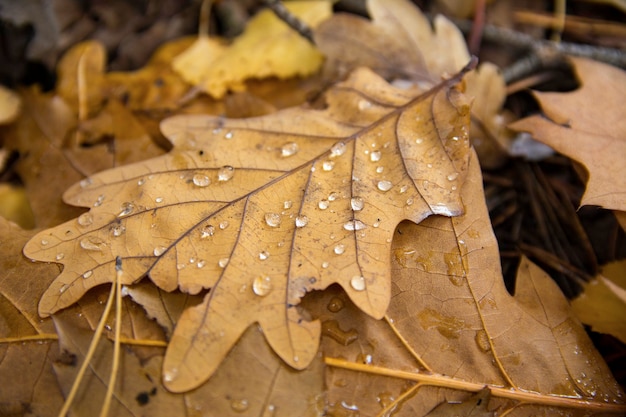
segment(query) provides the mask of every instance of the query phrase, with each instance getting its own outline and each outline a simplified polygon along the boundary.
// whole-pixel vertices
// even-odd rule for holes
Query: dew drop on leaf
[[[218,180],[221,181],[228,181],[233,178],[235,168],[231,166],[226,165],[219,169],[218,174]]]
[[[83,279],[87,279],[91,277],[93,275],[93,271],[90,270],[83,273],[82,277]]]
[[[458,173],[454,172],[456,173],[449,174],[447,177],[447,178],[449,181],[453,181],[458,177]]]
[[[390,190],[391,189],[393,185],[390,181],[386,180],[379,180],[377,184],[377,188],[381,191],[385,192]]]
[[[407,191],[409,187],[406,185],[402,185],[404,186],[401,186],[399,191],[400,193],[404,193],[407,192]]]
[[[91,185],[92,183],[92,179],[90,178],[86,178],[82,180],[81,179],[80,184],[79,182],[81,188],[85,188]]]
[[[80,247],[86,250],[93,251],[102,251],[105,245],[105,241],[95,236],[89,236],[84,238],[80,242]]]
[[[346,222],[343,226],[344,229],[350,231],[356,231],[365,229],[367,226],[361,221],[356,219]]]
[[[215,231],[215,227],[212,225],[205,225],[200,231],[200,237],[201,239],[205,239],[214,235]]]
[[[268,259],[270,255],[269,252],[264,250],[259,253],[259,259],[262,260],[266,260]]]
[[[284,200],[283,207],[285,209],[289,209],[291,208],[293,204],[292,201],[288,200],[286,200],[285,202]]]
[[[422,144],[423,142],[423,138],[417,138],[415,141],[416,144]]]
[[[199,268],[202,268],[206,265],[206,261],[202,260],[199,260],[196,265],[198,269]]]
[[[69,285],[65,284],[60,287],[59,291],[61,294],[65,292],[69,287]]]
[[[62,260],[64,257],[65,256],[64,253],[58,253],[55,258],[58,261]]]
[[[380,166],[376,168],[376,173],[380,173],[379,174],[384,172],[384,167],[382,166]]]
[[[167,248],[163,246],[158,246],[154,248],[153,252],[154,256],[159,256],[163,254],[166,250]]]
[[[337,244],[334,248],[334,253],[338,255],[340,255],[344,253],[345,249],[345,245],[340,243],[341,244]]]
[[[334,168],[335,162],[331,161],[324,161],[322,165],[323,172],[324,171],[330,171]]]
[[[414,199],[412,198],[408,198],[406,201],[406,205],[409,206],[410,206],[414,203]]]
[[[363,198],[359,197],[354,197],[352,198],[351,199],[351,206],[352,210],[357,211],[359,211],[363,209],[364,207],[364,202]]]
[[[47,241],[48,240],[42,239],[40,243],[43,246],[45,246],[49,244],[49,242]]]
[[[146,179],[142,178],[138,180],[137,183],[138,186],[141,186],[145,184],[145,180]]]
[[[218,262],[218,266],[221,268],[225,268],[227,266],[229,262],[229,258],[221,258]]]
[[[124,234],[126,230],[126,228],[123,224],[115,223],[117,224],[113,224],[110,228],[110,232],[112,236],[117,237],[118,237]]]
[[[199,187],[205,187],[209,185],[210,185],[210,180],[208,176],[201,174],[198,174],[194,175],[192,180],[194,185],[195,185]]]
[[[233,138],[234,136],[233,132],[230,131],[225,134],[224,138],[229,140]]]
[[[487,352],[491,349],[489,341],[489,338],[485,330],[480,329],[476,333],[475,337],[475,341],[478,347],[481,351],[486,353]]]
[[[336,157],[340,156],[344,154],[346,150],[346,146],[344,142],[336,142],[331,148],[330,158],[331,157]]]
[[[105,196],[103,195],[99,195],[97,199],[92,206],[97,207],[101,206],[105,198]]]
[[[224,230],[229,227],[229,222],[227,221],[223,221],[219,224],[219,228],[222,230]]]
[[[328,200],[332,202],[333,201],[334,201],[338,198],[338,194],[334,192],[331,192],[328,197]]]
[[[155,197],[155,202],[158,203],[162,203],[164,199],[162,198],[164,197],[157,197],[156,199]]]
[[[381,161],[380,160],[382,156],[381,151],[377,150],[370,152],[370,160],[373,162]]]
[[[135,207],[133,203],[129,202],[124,202],[120,207],[120,212],[118,213],[118,217],[123,217],[129,215],[134,211]]]
[[[371,107],[371,102],[367,100],[363,99],[361,99],[360,101],[359,99],[358,106],[359,110],[363,111]]]
[[[322,262],[321,266],[323,269],[327,269],[329,266],[329,262],[325,261],[323,262]]]
[[[353,276],[350,281],[350,284],[352,288],[356,291],[361,291],[365,290],[366,284],[365,285],[365,280],[363,276]]]
[[[281,221],[281,216],[277,213],[270,212],[265,214],[265,221],[268,226],[273,227],[277,227],[280,225]]]
[[[304,227],[308,224],[309,220],[307,216],[297,216],[295,220],[295,223],[296,227],[300,228]]]
[[[254,279],[252,288],[254,293],[259,296],[266,296],[272,289],[271,277],[267,276],[260,276]]]
[[[81,214],[77,219],[77,222],[80,226],[85,227],[90,226],[93,222],[93,217],[89,212]]]
[[[329,202],[329,201],[324,199],[319,201],[318,206],[321,210],[324,210],[328,208],[330,203]]]
[[[284,157],[289,157],[294,155],[298,152],[299,148],[296,142],[290,142],[285,144],[284,144],[281,149],[281,156]]]

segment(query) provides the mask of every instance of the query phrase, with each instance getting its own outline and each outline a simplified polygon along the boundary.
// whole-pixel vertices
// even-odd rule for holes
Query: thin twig
[[[264,0],[264,2],[274,13],[274,14],[311,43],[311,44],[315,45],[312,29],[304,22],[292,13],[278,0]]]

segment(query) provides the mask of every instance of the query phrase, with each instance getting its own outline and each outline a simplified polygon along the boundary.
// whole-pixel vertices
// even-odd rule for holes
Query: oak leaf
[[[264,10],[248,22],[246,29],[230,46],[226,47],[219,40],[202,36],[188,49],[173,60],[172,66],[177,73],[190,84],[197,85],[204,91],[215,98],[222,98],[228,90],[244,90],[244,81],[250,78],[265,78],[274,76],[282,79],[291,77],[312,75],[320,68],[323,58],[313,45],[303,38],[269,10]],[[314,27],[331,15],[331,4],[326,1],[288,2],[285,7],[307,24]]]
[[[622,116],[623,98],[626,93],[626,72],[606,64],[582,58],[570,58],[574,70],[581,84],[580,88],[571,92],[562,93],[540,92],[533,93],[541,106],[544,116],[536,115],[520,120],[510,125],[512,129],[529,132],[538,140],[550,146],[559,152],[583,164],[588,171],[589,177],[580,205],[596,205],[621,212],[622,220],[626,218],[626,176],[619,174],[624,169],[626,150],[626,119]]]
[[[423,416],[440,403],[464,401],[468,396],[467,391],[476,392],[486,387],[492,392],[487,410],[514,416],[551,415],[558,412],[588,415],[589,411],[624,413],[624,394],[569,307],[568,302],[550,277],[527,259],[521,260],[513,297],[505,289],[499,262],[499,252],[484,199],[480,170],[474,153],[462,194],[466,213],[457,217],[432,216],[417,224],[406,221],[397,227],[392,246],[392,300],[384,320],[374,320],[358,311],[341,291],[335,287],[306,297],[302,305],[323,323],[322,351],[329,369],[327,379],[330,415],[342,415],[341,410],[358,410],[362,416],[386,415],[403,416]]]
[[[116,255],[124,258],[124,284],[134,283],[146,275],[160,288],[169,292],[177,288],[192,294],[211,287],[202,304],[184,311],[170,342],[164,364],[164,380],[169,389],[180,392],[198,386],[210,376],[247,327],[258,321],[268,342],[281,358],[297,369],[305,368],[316,354],[321,324],[307,319],[297,306],[305,293],[339,283],[359,308],[377,319],[383,316],[389,304],[390,261],[387,252],[396,224],[405,218],[418,223],[430,214],[459,215],[464,208],[458,196],[467,171],[469,103],[456,87],[462,73],[421,94],[394,88],[365,68],[330,90],[326,96],[327,107],[322,110],[295,108],[259,118],[234,120],[205,116],[179,116],[164,121],[162,130],[175,146],[169,155],[97,174],[71,187],[64,195],[66,202],[92,209],[76,219],[36,235],[25,247],[24,254],[34,259],[63,263],[63,272],[49,287],[39,304],[40,315],[49,315],[76,302],[90,288],[112,280]]]

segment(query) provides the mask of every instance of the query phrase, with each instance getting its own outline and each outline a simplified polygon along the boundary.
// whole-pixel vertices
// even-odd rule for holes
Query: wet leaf
[[[529,132],[538,140],[550,146],[559,152],[583,164],[589,172],[586,189],[581,201],[580,205],[596,205],[621,212],[626,211],[626,176],[615,173],[624,172],[626,149],[626,121],[622,113],[623,98],[626,93],[626,75],[623,70],[601,63],[581,58],[569,58],[581,85],[577,90],[565,93],[533,92],[540,104],[545,116],[536,115],[513,123],[510,127],[516,130]]]
[[[431,214],[458,215],[464,210],[458,195],[467,169],[469,104],[455,86],[461,74],[419,95],[392,87],[364,68],[328,92],[326,110],[295,108],[259,118],[231,120],[206,116],[180,116],[164,122],[161,129],[176,147],[167,156],[103,172],[71,187],[64,196],[68,203],[91,208],[88,213],[36,236],[24,249],[29,257],[65,264],[63,271],[39,302],[39,312],[46,316],[77,301],[90,288],[112,280],[115,256],[124,258],[124,284],[134,283],[146,274],[164,291],[180,290],[193,294],[212,288],[201,305],[185,310],[170,342],[164,365],[166,386],[175,391],[189,390],[207,380],[250,323],[259,322],[270,345],[282,359],[297,369],[305,368],[316,354],[320,328],[319,322],[309,321],[297,306],[303,294],[339,283],[364,312],[380,319],[389,304],[389,259],[386,254],[397,223],[405,218],[418,222]]]
[[[572,308],[582,322],[591,326],[593,330],[597,332],[611,334],[626,344],[626,324],[624,320],[626,313],[626,265],[626,261],[620,261],[605,266],[601,275],[597,276],[595,280],[585,285],[583,293],[572,301]]]
[[[244,87],[244,80],[251,78],[265,78],[274,76],[282,79],[299,76],[309,76],[316,72],[322,64],[322,56],[310,43],[279,19],[269,10],[264,10],[248,22],[246,29],[230,46],[226,47],[218,40],[203,35],[187,50],[175,58],[172,64],[175,71],[191,84],[196,85],[214,98],[222,98],[228,90],[241,91]],[[314,27],[331,14],[331,4],[326,1],[303,1],[301,2],[290,2],[285,5],[290,11],[308,25]]]
[[[330,367],[327,380],[330,415],[339,415],[347,409],[359,410],[362,415],[422,416],[442,402],[466,401],[468,392],[478,392],[486,386],[492,391],[488,410],[515,416],[554,415],[557,406],[570,415],[587,415],[589,411],[623,413],[626,408],[623,402],[624,394],[570,309],[567,301],[550,277],[525,258],[519,267],[514,297],[507,292],[501,274],[498,249],[484,201],[480,171],[475,156],[470,161],[469,173],[463,189],[462,197],[466,210],[464,215],[451,218],[432,216],[418,224],[403,222],[398,226],[392,246],[392,299],[384,322],[362,315],[337,287],[305,299],[304,304],[323,325],[322,350]]]

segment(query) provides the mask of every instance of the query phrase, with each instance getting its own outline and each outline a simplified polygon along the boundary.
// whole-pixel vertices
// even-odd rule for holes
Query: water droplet
[[[128,202],[124,202],[120,207],[120,212],[118,213],[118,217],[123,217],[129,215],[134,211],[135,207],[134,203]]]
[[[298,152],[299,148],[296,142],[290,142],[285,144],[284,144],[281,149],[281,156],[284,157],[289,157],[294,155]]]
[[[368,227],[361,221],[357,219],[356,219],[346,222],[343,226],[344,229],[350,231],[356,231],[364,229]]]
[[[77,219],[77,223],[81,226],[85,227],[91,225],[93,222],[93,216],[89,213],[82,213]]]
[[[344,303],[341,299],[337,297],[333,297],[329,302],[327,306],[328,310],[335,313],[338,312],[344,308]]]
[[[117,237],[118,237],[124,234],[126,230],[126,228],[123,224],[115,223],[117,224],[113,224],[110,228],[110,232],[112,236]]]
[[[269,252],[264,250],[259,253],[259,259],[262,260],[266,260],[268,259],[270,255]]]
[[[176,268],[178,269],[176,270],[181,270],[185,268],[187,266],[183,263],[179,263],[181,264],[177,264]]]
[[[334,168],[335,162],[333,161],[324,161],[322,165],[323,172],[324,171],[330,171]]]
[[[266,213],[264,217],[265,217],[265,221],[268,226],[273,227],[277,227],[280,225],[281,221],[281,216],[277,213]]]
[[[458,178],[458,173],[454,172],[456,173],[449,174],[447,177],[447,178],[449,181],[453,181]]]
[[[324,199],[319,201],[318,206],[321,210],[326,210],[329,206],[330,204],[328,200],[327,200]]]
[[[344,142],[336,142],[331,148],[330,158],[340,156],[344,154],[346,150],[346,146]]]
[[[406,185],[402,185],[404,186],[401,186],[399,191],[400,193],[404,193],[407,192],[407,191],[409,187]]]
[[[235,168],[231,166],[226,165],[219,169],[218,174],[218,181],[228,181],[233,178]]]
[[[67,284],[65,284],[60,287],[59,291],[62,295],[70,286]]]
[[[379,174],[384,172],[384,167],[382,166],[380,166],[376,168],[376,172],[379,173]]]
[[[83,279],[87,279],[91,277],[93,275],[93,271],[89,270],[90,271],[87,271],[82,275]]]
[[[105,198],[105,196],[103,195],[99,195],[93,205],[94,207],[98,207],[101,206]]]
[[[162,246],[158,246],[154,248],[153,252],[154,256],[159,256],[163,254],[167,249],[166,247]]]
[[[165,382],[171,382],[176,378],[178,374],[178,370],[177,368],[173,368],[172,370],[163,372],[163,378]]]
[[[219,259],[218,264],[218,265],[220,268],[224,268],[228,265],[229,261],[229,258],[227,257],[225,258],[223,258]]]
[[[350,281],[350,284],[352,288],[356,291],[361,291],[365,290],[366,285],[365,280],[363,276],[360,276],[356,275],[358,276],[353,276]]]
[[[211,181],[210,180],[208,176],[201,174],[195,174],[192,180],[194,184],[195,185],[199,187],[205,187],[209,185]]]
[[[198,269],[199,268],[203,268],[206,264],[206,261],[204,260],[199,260],[196,265]]]
[[[343,401],[341,401],[341,406],[346,409],[348,410],[355,411],[359,411],[359,409],[357,405],[353,404],[348,404],[347,402]]]
[[[294,362],[298,362],[299,361],[299,357],[298,356],[294,356],[293,359]]]
[[[380,180],[377,184],[377,188],[381,191],[385,192],[390,190],[391,189],[393,185],[390,181],[384,180]]]
[[[162,198],[164,197],[157,197],[156,199],[155,197],[155,202],[158,203],[162,203],[164,199]]]
[[[271,277],[267,276],[260,276],[255,278],[253,282],[253,291],[256,295],[261,296],[266,296],[272,289]]]
[[[370,160],[373,162],[377,162],[381,160],[382,155],[381,151],[377,150],[370,152]]]
[[[414,199],[412,198],[408,198],[406,201],[406,205],[409,206],[410,206],[414,203]]]
[[[328,200],[331,201],[331,202],[336,200],[339,196],[336,192],[331,192],[328,197]]]
[[[363,99],[361,99],[360,101],[359,99],[358,106],[359,110],[363,111],[371,107],[371,102],[367,100]]]
[[[459,137],[457,136],[453,136],[451,139],[454,141],[458,141],[459,139]]]
[[[222,221],[221,223],[220,221],[219,227],[221,230],[225,230],[229,226],[229,222],[227,221]]]
[[[91,178],[86,178],[82,180],[81,179],[80,184],[79,182],[81,188],[85,188],[91,185],[93,181],[92,180]]]
[[[141,186],[145,184],[145,180],[146,179],[142,178],[138,180],[137,183],[138,186]]]
[[[308,224],[309,220],[307,216],[297,216],[295,220],[295,224],[297,228],[300,228],[304,227]]]
[[[329,262],[325,261],[321,264],[321,266],[323,269],[327,269],[329,266]]]
[[[416,144],[422,144],[424,140],[422,139],[424,138],[417,138],[415,141]]]
[[[40,243],[43,246],[45,246],[49,244],[49,241],[44,239],[42,239]]]
[[[371,225],[375,228],[378,228],[380,225],[381,221],[378,219]]]
[[[364,207],[364,202],[363,198],[359,197],[354,197],[352,198],[351,199],[351,206],[352,210],[357,211],[359,211],[363,209]]]
[[[95,236],[89,236],[80,240],[80,245],[82,249],[93,251],[102,251],[104,246],[106,246],[105,241]]]
[[[341,244],[337,244],[334,248],[334,253],[338,255],[340,255],[344,253],[345,251],[345,245],[340,243]]]
[[[293,204],[292,201],[288,200],[286,200],[285,202],[284,200],[283,207],[285,209],[289,209],[291,208]]]
[[[214,235],[215,231],[215,227],[212,225],[205,225],[200,231],[200,237],[201,239],[205,239],[209,237]]]
[[[230,131],[225,134],[224,138],[229,140],[233,138],[234,135],[232,131]]]
[[[65,256],[64,253],[58,253],[55,258],[58,261],[62,260],[64,257]]]

